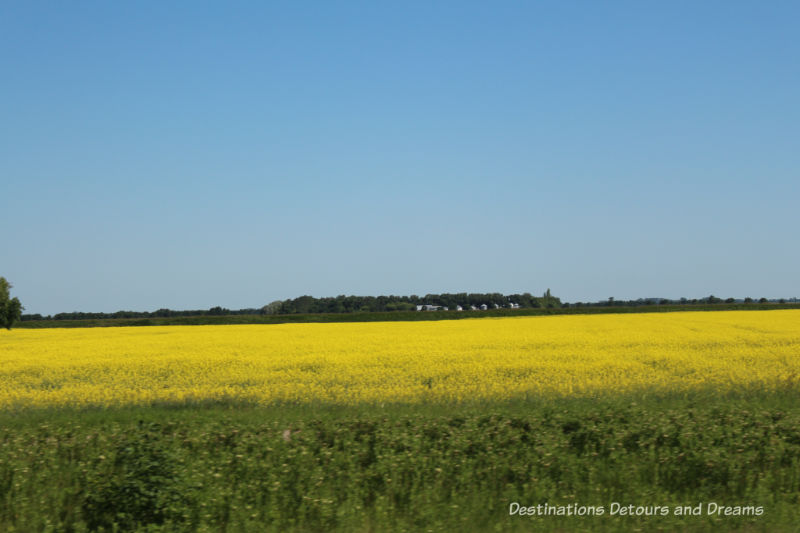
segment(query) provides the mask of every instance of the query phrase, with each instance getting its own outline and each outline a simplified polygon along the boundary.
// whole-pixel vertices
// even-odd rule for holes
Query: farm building
[[[443,310],[441,309],[447,310],[447,308],[442,308],[442,306],[438,306],[426,304],[422,304],[424,305],[417,305],[416,308],[417,311],[432,311]]]

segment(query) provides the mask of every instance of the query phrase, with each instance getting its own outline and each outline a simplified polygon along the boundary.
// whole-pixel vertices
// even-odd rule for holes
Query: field
[[[413,531],[690,530],[795,531],[800,515],[800,310],[553,316],[425,322],[198,326],[14,330],[0,334],[0,531]],[[513,501],[525,506],[604,506],[604,516],[508,516]],[[669,507],[668,516],[623,516],[609,512],[613,503]],[[675,506],[698,507],[701,515],[675,516]],[[730,507],[730,514],[708,513],[709,502]]]
[[[752,386],[770,389],[795,386],[800,368],[797,352],[800,342],[800,311],[563,316],[424,322],[211,326],[87,329],[15,330],[0,337],[4,365],[0,373],[0,407],[111,406],[242,400],[265,405],[280,403],[342,404],[489,401],[643,391],[653,393]]]

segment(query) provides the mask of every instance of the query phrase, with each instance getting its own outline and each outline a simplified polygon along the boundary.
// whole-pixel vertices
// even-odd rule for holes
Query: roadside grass
[[[724,392],[703,390],[680,394],[610,394],[577,398],[536,398],[507,402],[405,405],[396,404],[343,406],[318,404],[257,406],[235,401],[106,409],[27,409],[0,412],[0,531],[634,531],[796,531],[800,518],[800,390],[789,385],[781,391],[742,389]],[[711,502],[729,506],[764,506],[762,516],[611,516],[610,503],[640,506],[705,506]],[[512,501],[525,506],[574,504],[605,507],[604,516],[508,516]]]

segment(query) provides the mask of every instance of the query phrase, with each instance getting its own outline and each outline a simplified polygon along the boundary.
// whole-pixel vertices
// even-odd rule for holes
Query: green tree
[[[277,300],[263,306],[260,311],[262,315],[263,314],[270,315],[279,313],[283,302],[279,300]]]
[[[20,320],[23,308],[18,298],[10,298],[9,290],[13,286],[4,278],[0,276],[0,326],[10,330],[14,322]]]

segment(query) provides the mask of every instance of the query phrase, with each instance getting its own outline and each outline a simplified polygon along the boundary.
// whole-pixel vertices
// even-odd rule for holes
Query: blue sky
[[[0,3],[0,223],[4,230],[0,274],[10,280],[28,312],[97,311],[251,307],[304,294],[423,294],[431,292],[552,292],[568,301],[652,297],[799,297],[800,95],[800,4],[793,2],[457,2],[162,2]]]

